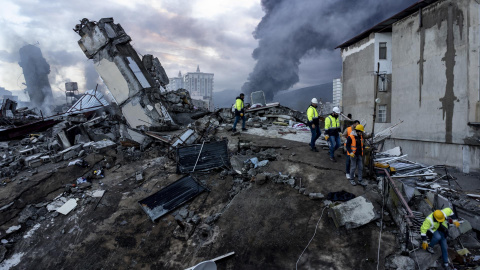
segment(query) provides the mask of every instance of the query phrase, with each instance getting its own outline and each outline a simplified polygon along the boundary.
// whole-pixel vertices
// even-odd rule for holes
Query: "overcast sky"
[[[252,52],[258,45],[258,41],[252,35],[265,13],[259,0],[228,1],[224,0],[134,0],[99,1],[81,0],[62,1],[58,0],[2,0],[0,11],[0,87],[4,87],[8,90],[18,90],[23,89],[24,78],[18,62],[18,49],[25,44],[38,44],[51,67],[50,82],[54,91],[64,91],[64,83],[70,81],[78,81],[80,90],[95,87],[97,75],[93,68],[93,62],[87,59],[77,44],[79,37],[72,29],[83,18],[97,21],[105,17],[113,17],[116,23],[120,23],[131,38],[133,47],[141,54],[152,54],[160,59],[169,77],[175,77],[180,70],[184,73],[195,70],[198,64],[203,72],[214,73],[215,92],[227,89],[240,89],[252,71],[256,63],[252,56]],[[340,76],[341,66],[341,59],[338,51],[320,51],[309,53],[301,58],[299,70],[299,82],[292,87],[297,88],[331,82],[333,78]],[[401,0],[403,8],[416,1],[410,0]],[[317,0],[319,1],[338,2],[333,0]],[[400,11],[397,4],[394,11]]]

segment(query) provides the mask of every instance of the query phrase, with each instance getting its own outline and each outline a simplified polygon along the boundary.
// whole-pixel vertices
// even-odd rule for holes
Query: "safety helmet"
[[[311,103],[316,104],[318,104],[318,100],[315,98],[314,97],[311,101]]]
[[[360,124],[358,124],[357,126],[356,124],[355,130],[361,131],[364,132],[364,126]]]
[[[437,221],[441,223],[445,221],[445,216],[441,210],[438,210],[434,211],[433,215]]]
[[[334,113],[340,114],[340,109],[338,107],[334,107],[333,110]]]

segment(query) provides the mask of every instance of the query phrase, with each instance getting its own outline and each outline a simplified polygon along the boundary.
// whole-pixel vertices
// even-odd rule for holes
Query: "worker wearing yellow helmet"
[[[348,156],[347,158],[350,158],[350,171],[349,176],[350,176],[349,180],[352,185],[356,186],[355,177],[355,172],[357,169],[358,183],[365,187],[367,185],[363,179],[363,155],[364,141],[363,136],[364,130],[364,126],[360,124],[357,124],[354,131],[353,129],[350,134],[347,138],[346,144],[345,144]]]
[[[447,241],[446,239],[448,235],[448,224],[454,224],[457,228],[461,224],[456,220],[447,217],[451,217],[454,213],[451,208],[443,208],[445,209],[435,211],[428,216],[427,216],[420,229],[422,240],[422,248],[433,254],[434,252],[433,247],[438,243],[440,243],[444,265],[444,269],[451,269],[448,262]],[[427,237],[430,238],[430,245],[427,241]]]

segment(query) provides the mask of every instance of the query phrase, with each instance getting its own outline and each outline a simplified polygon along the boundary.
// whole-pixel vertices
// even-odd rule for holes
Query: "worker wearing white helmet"
[[[315,146],[316,139],[317,140],[320,136],[320,130],[318,114],[317,108],[318,104],[318,100],[314,97],[311,101],[311,104],[307,110],[307,124],[310,128],[312,134],[311,141],[309,144],[311,151],[318,152],[318,151]]]
[[[329,149],[330,158],[333,162],[337,162],[334,155],[336,150],[340,147],[341,143],[340,138],[340,131],[341,131],[339,119],[340,110],[338,107],[334,107],[332,112],[325,120],[325,140],[329,141],[330,145],[330,151]]]

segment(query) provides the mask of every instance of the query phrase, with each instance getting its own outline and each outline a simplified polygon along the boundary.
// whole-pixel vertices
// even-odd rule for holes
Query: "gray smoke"
[[[27,91],[33,106],[41,109],[48,114],[50,114],[51,106],[53,102],[52,90],[48,79],[48,75],[50,72],[50,66],[46,61],[38,47],[33,45],[26,45],[19,49],[20,59],[19,65],[22,67],[27,87]]]
[[[381,1],[375,0],[304,0],[300,1],[280,0],[262,0],[262,5],[265,15],[252,35],[259,41],[259,45],[253,52],[252,56],[257,62],[252,73],[249,74],[248,80],[242,87],[242,92],[248,93],[263,90],[267,100],[271,101],[276,92],[288,89],[299,81],[299,66],[302,57],[309,53],[319,53],[323,51],[340,54],[333,49],[348,39],[358,34],[377,23],[402,10],[415,2],[414,0],[385,0]],[[323,67],[327,69],[333,67]]]

